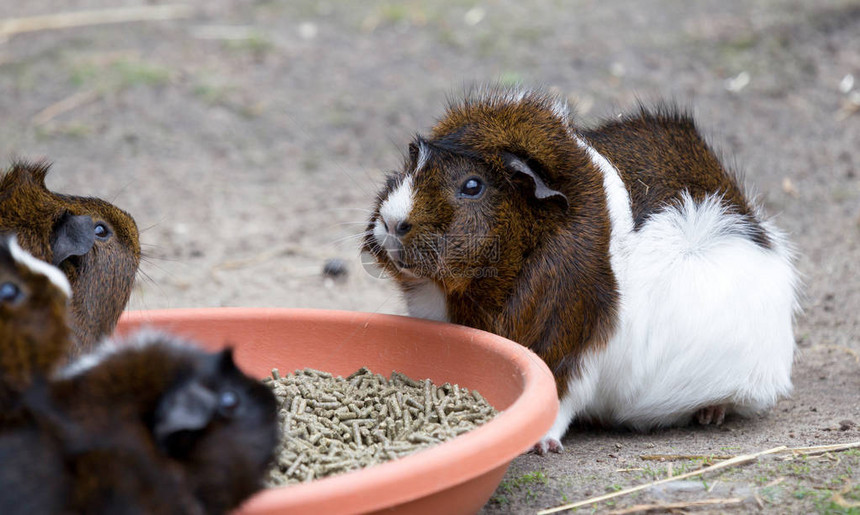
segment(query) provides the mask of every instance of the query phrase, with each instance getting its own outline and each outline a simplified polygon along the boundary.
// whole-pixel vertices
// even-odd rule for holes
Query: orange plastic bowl
[[[447,514],[477,512],[487,501],[500,482],[512,459],[531,447],[550,428],[559,407],[553,377],[544,363],[531,351],[503,337],[467,327],[399,316],[322,310],[213,308],[126,312],[117,330],[121,334],[142,326],[165,329],[196,340],[211,349],[234,345],[237,362],[247,373],[263,378],[275,367],[283,373],[309,367],[345,376],[363,366],[386,376],[394,369],[416,379],[430,378],[436,384],[449,382],[478,391],[502,413],[490,422],[455,439],[397,460],[368,468],[300,484],[261,491],[239,510],[244,514],[295,513],[321,514],[373,512]]]

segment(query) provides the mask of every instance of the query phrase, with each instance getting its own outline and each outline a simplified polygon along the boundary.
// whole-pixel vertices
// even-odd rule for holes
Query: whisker
[[[348,172],[346,168],[339,164],[334,164],[339,171],[345,175],[351,180],[366,194],[371,195],[375,195],[375,192],[368,189],[367,184],[356,181],[354,177]],[[357,168],[362,172],[369,183],[374,185],[378,183],[377,182],[374,177],[371,176],[366,168],[361,166]]]
[[[146,263],[149,266],[151,266],[162,272],[163,272],[168,275],[172,276],[175,274],[173,274],[168,270],[163,267],[159,266],[154,262],[150,259],[143,259],[142,257],[142,262]],[[139,271],[143,271],[139,268],[138,269]]]
[[[435,243],[429,247],[435,254],[437,259],[436,266],[440,273],[439,272],[440,277],[444,276],[444,269],[443,265],[444,261],[442,257],[441,252],[436,246]],[[444,280],[442,285],[445,285]]]
[[[160,295],[166,298],[167,296],[163,287],[152,278],[151,276],[141,269],[138,269],[137,277],[143,277],[145,283],[151,284],[155,288],[156,288]],[[133,294],[136,301],[139,299],[139,303],[144,309],[148,308],[148,304],[146,300],[146,296],[144,290],[136,289]]]
[[[357,239],[365,237],[370,235],[373,231],[369,231],[363,233],[353,234],[340,238],[334,240],[330,242],[333,244],[340,243]]]
[[[153,263],[157,260],[159,261],[174,262],[184,262],[184,260],[169,257],[159,256],[147,253],[141,253],[141,258],[140,258],[142,262]]]
[[[337,226],[356,225],[362,225],[367,226],[369,222],[365,221],[349,221],[347,222],[339,222],[330,226]]]
[[[139,228],[139,233],[143,233],[148,231],[160,225],[164,220],[160,220],[160,221],[154,223],[144,228],[140,229]]]
[[[135,179],[130,179],[127,183],[120,188],[111,198],[109,202],[112,204],[115,204],[116,199],[121,195],[125,193],[131,185],[133,183],[137,180]]]
[[[360,211],[372,214],[374,213],[374,210],[366,208],[354,207],[335,207],[331,208],[325,208],[320,211]]]
[[[157,282],[148,274],[143,270],[142,269],[138,269],[137,273],[141,276],[142,276],[145,281],[155,286],[157,285]]]

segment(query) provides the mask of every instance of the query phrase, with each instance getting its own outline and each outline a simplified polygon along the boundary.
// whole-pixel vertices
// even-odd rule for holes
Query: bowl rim
[[[215,307],[125,311],[120,321],[120,327],[129,323],[158,326],[170,331],[170,324],[194,318],[233,320],[300,319],[307,322],[333,322],[355,324],[362,317],[365,323],[384,324],[395,330],[405,326],[425,328],[441,338],[448,337],[465,338],[471,343],[508,358],[523,377],[523,391],[510,406],[491,421],[474,430],[443,443],[401,458],[363,469],[301,483],[266,489],[259,492],[242,505],[240,512],[269,513],[298,509],[304,506],[343,506],[350,512],[368,512],[398,505],[421,498],[471,480],[507,464],[528,449],[548,431],[554,421],[558,408],[555,381],[546,364],[529,349],[502,336],[465,326],[397,315],[351,311],[296,308],[261,308]],[[360,495],[384,487],[385,496]],[[349,505],[338,505],[338,499],[349,500]],[[457,467],[452,462],[470,464]]]

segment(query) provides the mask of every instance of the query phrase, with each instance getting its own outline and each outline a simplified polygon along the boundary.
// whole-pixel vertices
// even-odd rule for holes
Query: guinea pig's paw
[[[697,411],[695,415],[696,419],[700,425],[708,425],[721,426],[724,420],[726,412],[726,405],[715,405],[704,407]]]
[[[529,452],[543,456],[550,452],[559,453],[563,452],[564,448],[562,444],[558,439],[551,437],[545,437],[535,444]]]

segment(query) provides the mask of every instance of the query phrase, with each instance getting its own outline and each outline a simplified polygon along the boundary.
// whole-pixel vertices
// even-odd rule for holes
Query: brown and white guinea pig
[[[72,292],[68,280],[59,269],[30,255],[17,244],[15,236],[10,234],[0,234],[0,420],[18,393],[27,388],[35,376],[47,376],[64,361],[71,345],[71,332],[68,326],[68,300]]]
[[[78,352],[89,349],[101,338],[110,334],[129,299],[140,260],[139,234],[134,220],[128,213],[101,199],[57,194],[48,190],[44,181],[50,165],[43,163],[16,162],[0,178],[0,231],[17,233],[19,245],[37,258],[55,265],[65,273],[72,287],[71,312],[71,325],[76,336]]]
[[[61,407],[66,417],[84,429],[84,437],[69,439],[76,445],[63,444],[66,461],[81,460],[91,472],[84,478],[76,478],[75,495],[79,503],[73,511],[111,512],[101,508],[90,510],[127,484],[129,489],[123,502],[151,502],[142,498],[138,501],[133,498],[146,492],[137,490],[139,478],[133,467],[122,473],[109,463],[112,455],[131,449],[130,456],[164,471],[166,481],[178,481],[181,488],[189,492],[202,513],[216,514],[230,511],[262,487],[262,479],[273,456],[277,438],[276,400],[268,387],[241,372],[233,361],[232,350],[210,353],[166,333],[142,332],[123,343],[109,342],[67,366],[50,385],[49,399],[52,405]],[[101,438],[93,435],[120,435],[104,439],[105,446],[100,445]],[[89,489],[78,493],[78,487]]]
[[[724,168],[689,116],[672,107],[644,108],[589,130],[577,127],[565,102],[545,93],[511,90],[483,90],[450,107],[428,136],[414,139],[401,172],[392,174],[378,197],[363,245],[401,286],[410,315],[462,324],[497,333],[530,348],[545,361],[555,376],[561,406],[554,425],[534,450],[562,451],[561,438],[574,418],[643,430],[688,422],[721,423],[726,411],[747,415],[766,409],[790,391],[794,348],[793,327],[798,281],[786,240],[744,193],[734,174]]]

